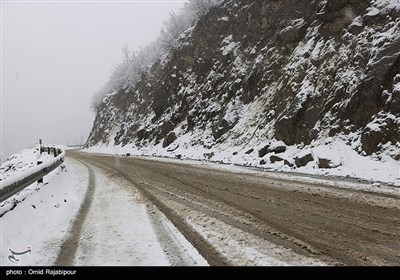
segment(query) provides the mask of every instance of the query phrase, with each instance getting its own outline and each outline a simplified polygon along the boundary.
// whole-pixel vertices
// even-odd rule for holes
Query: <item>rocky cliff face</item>
[[[286,0],[248,1],[226,1],[213,9],[180,37],[178,47],[165,58],[157,62],[141,79],[134,90],[127,91],[123,89],[105,99],[96,117],[92,131],[87,142],[87,146],[104,145],[128,146],[147,151],[164,150],[173,156],[194,149],[204,150],[204,156],[211,158],[224,151],[233,151],[233,157],[258,152],[261,157],[269,156],[261,164],[278,161],[290,165],[301,165],[298,160],[276,156],[293,146],[299,149],[321,145],[340,139],[360,154],[378,156],[384,153],[400,161],[400,0],[302,0],[296,1]],[[331,163],[320,160],[321,167]],[[317,160],[311,156],[310,161]]]

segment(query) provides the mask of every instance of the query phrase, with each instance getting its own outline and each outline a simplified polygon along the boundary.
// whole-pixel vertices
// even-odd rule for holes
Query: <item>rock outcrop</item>
[[[182,148],[200,147],[207,150],[237,147],[247,152],[271,140],[282,142],[288,146],[297,145],[308,145],[340,134],[351,142],[360,141],[356,151],[368,155],[381,152],[391,146],[400,145],[400,10],[398,1],[340,0],[286,0],[248,1],[226,1],[211,10],[180,37],[175,49],[157,62],[142,77],[134,90],[118,89],[117,93],[107,97],[98,112],[87,145],[92,146],[99,144],[128,145],[138,148],[167,147],[174,141]],[[276,154],[286,151],[286,146],[282,145],[274,150]],[[266,147],[258,151],[261,158],[270,151]],[[302,165],[311,158],[297,160],[295,165]],[[324,168],[330,166],[329,162],[319,161]],[[394,151],[390,156],[400,158]]]

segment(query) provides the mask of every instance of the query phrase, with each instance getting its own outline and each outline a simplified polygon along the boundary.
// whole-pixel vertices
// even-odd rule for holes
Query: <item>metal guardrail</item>
[[[56,157],[62,153],[62,150],[58,148],[54,147],[50,147],[40,146],[39,149],[40,150],[40,154],[47,152],[49,154],[54,154],[54,157]]]
[[[56,157],[50,161],[37,166],[31,168],[22,173],[7,179],[0,181],[0,186],[2,187],[0,190],[0,203],[6,200],[30,185],[36,181],[37,181],[58,167],[64,162],[65,152],[60,149],[55,148],[51,147],[52,151]]]

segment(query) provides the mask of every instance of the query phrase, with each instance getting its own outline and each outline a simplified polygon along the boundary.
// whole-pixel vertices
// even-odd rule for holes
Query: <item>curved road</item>
[[[278,179],[266,173],[234,173],[202,166],[137,158],[127,158],[91,155],[77,152],[69,152],[68,156],[99,168],[112,172],[117,176],[129,182],[161,210],[196,248],[211,265],[254,265],[271,264],[313,265],[317,264],[340,265],[400,265],[400,195],[383,195],[323,185],[309,184],[291,179]]]

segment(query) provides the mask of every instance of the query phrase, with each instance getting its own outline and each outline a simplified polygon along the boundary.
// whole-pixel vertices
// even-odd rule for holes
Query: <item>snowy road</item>
[[[287,180],[271,176],[267,173],[233,173],[202,166],[142,159],[99,156],[71,152],[69,155],[95,167],[98,172],[102,169],[124,185],[127,193],[139,191],[163,212],[204,257],[212,265],[335,265],[339,264],[352,265],[400,265],[400,197],[397,193],[379,194],[340,187],[346,182],[337,182],[334,187],[327,184],[312,184],[294,180]],[[105,196],[109,201],[114,199],[114,191],[110,190]],[[94,217],[101,223],[102,217]]]
[[[181,266],[209,265],[183,237],[175,227],[152,204],[147,202],[136,189],[132,188],[127,182],[116,177],[114,172],[106,171],[82,162],[88,170],[89,180],[85,198],[67,236],[64,241],[54,264],[58,266]]]

